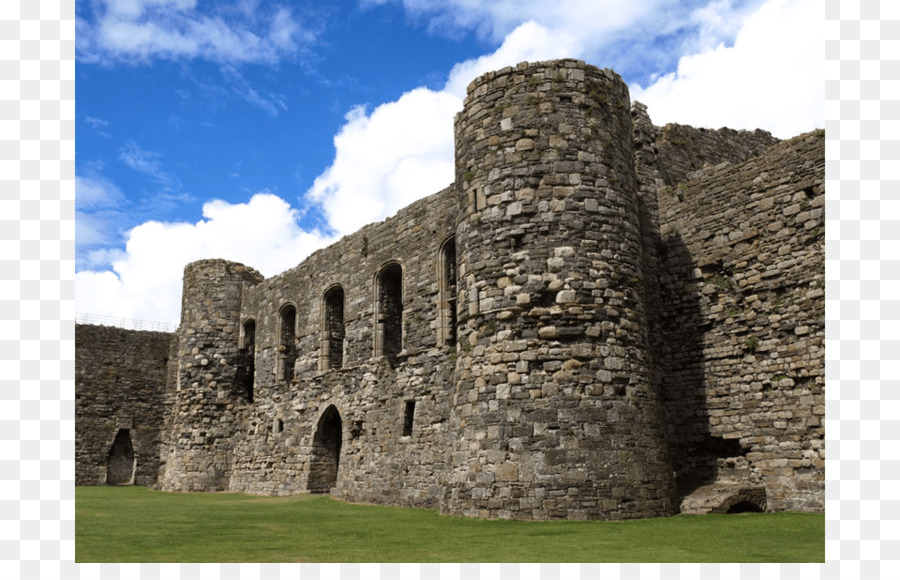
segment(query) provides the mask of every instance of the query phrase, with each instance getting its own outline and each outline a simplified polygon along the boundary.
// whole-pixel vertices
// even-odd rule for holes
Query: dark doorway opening
[[[106,483],[109,485],[133,485],[135,460],[133,448],[129,429],[120,429],[117,433],[108,455],[107,460],[107,474]]]
[[[307,489],[312,493],[328,493],[336,485],[342,439],[342,422],[339,412],[332,404],[325,411],[319,420],[313,440],[313,445]]]

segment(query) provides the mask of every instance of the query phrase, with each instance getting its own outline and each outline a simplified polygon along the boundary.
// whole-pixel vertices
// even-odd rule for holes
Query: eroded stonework
[[[824,133],[814,132],[781,143],[768,133],[653,126],[643,105],[629,102],[627,87],[615,73],[572,60],[520,64],[473,80],[456,123],[456,180],[451,186],[310,256],[295,268],[268,279],[242,264],[206,259],[185,267],[181,326],[159,350],[173,353],[157,370],[158,422],[141,426],[159,434],[158,457],[150,458],[135,445],[136,464],[158,465],[155,486],[168,491],[229,491],[274,495],[324,491],[351,501],[441,509],[442,513],[517,519],[618,519],[665,516],[680,512],[750,509],[822,511],[824,502]],[[88,344],[97,331],[78,326],[78,377],[91,376],[106,344]],[[79,462],[105,455],[122,465],[125,447],[113,449],[115,410],[108,430],[78,456]],[[95,421],[99,409],[76,400],[77,424]],[[117,387],[98,380],[77,382],[82,393]],[[105,483],[99,474],[78,483]]]

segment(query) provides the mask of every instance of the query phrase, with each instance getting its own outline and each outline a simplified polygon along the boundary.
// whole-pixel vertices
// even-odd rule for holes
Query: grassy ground
[[[619,522],[538,522],[492,521],[443,516],[429,510],[346,504],[323,496],[302,495],[285,498],[264,498],[233,494],[170,494],[137,487],[76,487],[76,562],[823,562],[825,515],[792,513],[689,516]]]

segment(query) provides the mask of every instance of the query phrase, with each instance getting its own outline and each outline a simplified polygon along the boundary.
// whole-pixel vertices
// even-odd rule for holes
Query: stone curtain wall
[[[666,184],[676,186],[690,179],[690,173],[725,162],[740,163],[764,154],[769,146],[776,144],[779,140],[766,131],[760,130],[750,131],[725,128],[714,130],[699,128],[676,124],[668,124],[660,128],[655,128],[654,145],[658,152],[660,176]]]
[[[656,338],[672,456],[683,493],[709,482],[744,482],[766,486],[769,509],[820,510],[824,509],[824,198],[824,132],[815,132],[769,147],[765,155],[735,166],[726,164],[697,173],[682,184],[663,187],[659,192],[661,232],[661,316]]]
[[[256,323],[254,400],[230,394],[197,412],[197,423],[234,425],[227,453],[228,477],[221,480],[227,490],[285,495],[321,486],[322,457],[326,451],[317,447],[315,432],[324,412],[333,405],[339,415],[343,434],[335,494],[354,501],[437,507],[448,439],[449,394],[452,390],[455,349],[438,339],[440,248],[454,234],[456,213],[455,198],[447,190],[411,205],[382,223],[372,224],[328,248],[315,253],[297,267],[264,281],[244,285],[240,312],[233,313],[234,326],[251,319]],[[402,306],[397,356],[374,358],[378,275],[389,264],[400,265]],[[294,380],[286,381],[276,374],[280,352],[279,313],[287,303],[296,307],[294,349],[296,353]],[[326,299],[339,287],[343,294],[343,354],[340,369],[321,363],[323,347],[333,351],[335,320],[325,315],[339,312]],[[403,437],[404,417],[407,400],[416,402],[411,435]],[[220,349],[238,347],[237,336],[217,339]],[[210,365],[209,373],[220,377],[222,366]]]
[[[159,469],[159,440],[164,410],[163,402],[170,345],[174,336],[169,333],[126,330],[114,327],[78,324],[75,328],[76,344],[75,384],[76,440],[76,485],[105,485],[107,481],[107,462],[119,430],[127,430],[134,458],[133,483],[137,485],[151,485],[156,483]]]

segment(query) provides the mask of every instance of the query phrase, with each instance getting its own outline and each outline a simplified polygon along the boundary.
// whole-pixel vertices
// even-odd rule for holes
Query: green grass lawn
[[[575,521],[529,522],[486,520],[442,516],[431,510],[348,504],[322,496],[301,495],[283,498],[258,497],[235,494],[178,494],[158,492],[139,487],[77,487],[76,492],[76,562],[824,562],[824,514],[777,513],[689,516],[617,522]]]

